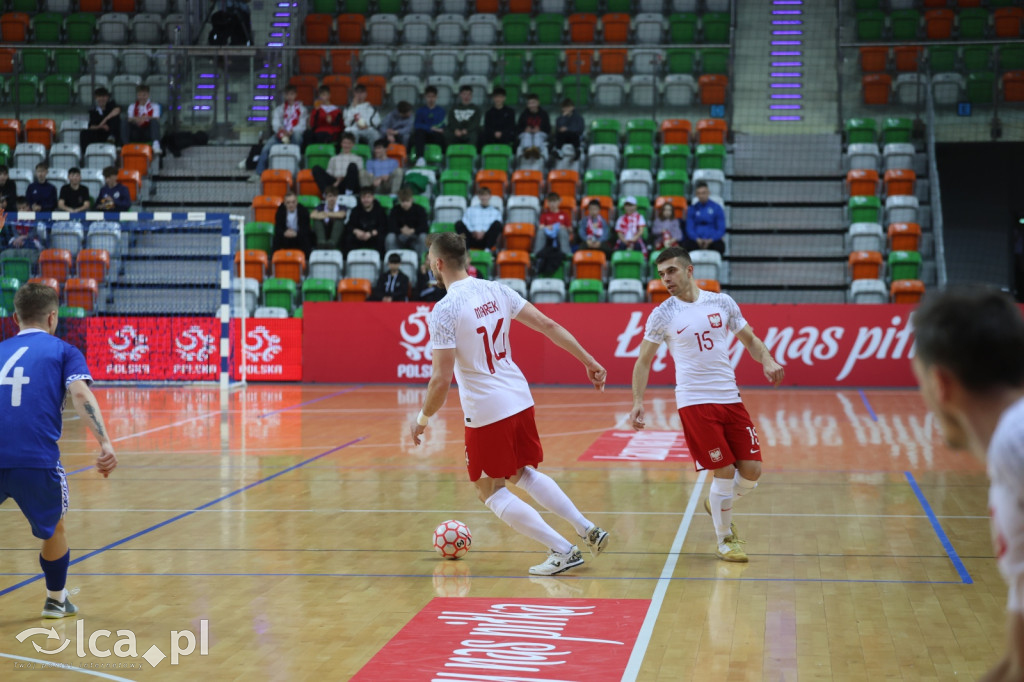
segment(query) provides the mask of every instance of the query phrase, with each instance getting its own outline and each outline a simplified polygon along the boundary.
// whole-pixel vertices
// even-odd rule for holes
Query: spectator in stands
[[[372,151],[373,156],[366,164],[366,168],[361,174],[361,182],[363,186],[371,186],[378,194],[396,195],[402,185],[403,171],[399,166],[398,161],[387,156],[387,144],[384,140],[380,139],[373,143]]]
[[[610,226],[601,213],[601,202],[593,198],[586,207],[586,215],[581,219],[579,227],[579,248],[583,248],[603,251],[610,256],[612,249],[612,238]]]
[[[31,254],[24,254],[35,260],[38,256],[38,251],[43,250],[43,241],[38,229],[36,221],[23,219],[9,222],[0,227],[3,235],[0,246],[6,246],[10,248],[25,249],[32,249],[37,253]],[[17,197],[15,202],[17,212],[27,212],[32,210],[26,197]]]
[[[81,169],[74,167],[68,170],[68,183],[61,188],[57,205],[57,208],[62,211],[76,212],[89,210],[91,205],[88,188],[81,184]]]
[[[493,106],[484,115],[482,130],[479,137],[479,145],[480,149],[489,144],[504,144],[514,148],[516,144],[516,121],[515,112],[510,108],[505,106],[506,98],[506,90],[501,87],[495,87],[492,92],[492,100]]]
[[[331,186],[324,191],[324,200],[310,215],[315,249],[325,249],[340,250],[347,212],[347,208],[340,203],[338,188]]]
[[[313,166],[312,173],[314,179],[323,194],[329,187],[334,187],[341,195],[354,195],[361,189],[360,175],[363,170],[363,158],[352,151],[355,144],[355,138],[350,132],[342,133],[341,142],[341,151],[330,159],[326,170],[320,166]]]
[[[559,158],[566,160],[571,160],[579,156],[580,147],[582,136],[585,130],[585,123],[581,115],[576,112],[573,100],[566,98],[561,101],[561,114],[556,120],[555,127],[554,146]]]
[[[347,253],[355,249],[374,249],[383,255],[384,240],[388,230],[388,216],[386,211],[376,199],[372,187],[363,187],[360,192],[360,203],[350,211],[343,243],[343,250]]]
[[[337,106],[331,103],[331,94],[328,86],[320,86],[317,91],[316,105],[311,114],[308,127],[303,136],[303,150],[311,144],[334,143],[342,132],[343,124],[342,112]]]
[[[17,203],[17,187],[14,181],[9,179],[9,167],[0,163],[0,210],[14,210]]]
[[[301,250],[308,260],[312,248],[313,236],[310,211],[299,203],[295,191],[288,190],[285,195],[283,203],[278,207],[275,217],[275,227],[271,250],[292,249]]]
[[[26,196],[32,211],[52,212],[57,206],[58,194],[55,186],[47,181],[48,167],[46,163],[38,163],[35,168],[35,181],[28,186]]]
[[[439,287],[435,276],[427,263],[423,262],[420,266],[417,276],[417,281],[415,287],[415,300],[427,302],[435,302],[442,299],[447,291],[443,287]]]
[[[725,247],[723,239],[726,231],[725,216],[724,209],[716,202],[709,200],[710,192],[707,183],[700,179],[694,184],[696,200],[688,209],[686,219],[686,230],[682,245],[687,251],[709,249],[713,249],[724,255]]]
[[[273,133],[264,144],[260,154],[254,174],[249,178],[249,182],[258,182],[262,174],[267,168],[271,149],[278,144],[299,144],[305,131],[307,114],[304,104],[297,99],[297,90],[295,86],[289,85],[284,88],[284,101],[273,109],[272,116],[272,129]],[[245,168],[245,160],[240,163],[240,168]]]
[[[118,169],[113,166],[107,166],[103,171],[105,185],[101,188],[97,198],[96,208],[103,211],[127,211],[131,205],[131,197],[129,189],[123,184],[118,182]]]
[[[520,153],[524,158],[533,159],[548,158],[548,140],[551,130],[550,116],[540,105],[539,97],[534,93],[528,93],[526,97],[527,108],[520,114],[517,124],[516,131],[519,139]]]
[[[423,166],[427,164],[424,156],[424,148],[427,143],[440,145],[443,151],[445,147],[444,124],[446,116],[445,109],[437,105],[437,89],[433,86],[427,86],[424,92],[424,104],[416,112],[412,136],[412,143],[417,159],[416,166]]]
[[[112,137],[117,147],[122,145],[122,129],[121,108],[112,99],[108,90],[102,86],[94,90],[94,105],[89,110],[88,128],[80,133],[79,143],[83,153],[91,143],[105,143]]]
[[[652,224],[651,231],[651,238],[654,250],[659,250],[679,245],[683,238],[681,219],[675,218],[675,209],[671,202],[666,201],[662,206]]]
[[[471,86],[463,85],[459,90],[458,99],[449,113],[445,135],[447,144],[470,144],[475,146],[478,140],[481,117],[481,108],[472,102],[473,91]]]
[[[648,246],[644,239],[644,234],[646,223],[644,216],[637,212],[636,199],[632,196],[626,196],[623,200],[623,213],[618,219],[616,225],[617,242],[615,246],[615,250],[637,250],[646,256],[648,252]]]
[[[387,260],[387,269],[382,273],[374,290],[369,300],[388,302],[404,302],[409,300],[410,280],[400,269],[401,257],[399,253],[391,253]]]
[[[405,101],[399,101],[395,110],[391,111],[381,124],[380,131],[389,144],[399,144],[408,147],[414,121],[412,105]]]
[[[572,220],[569,213],[560,209],[561,197],[552,191],[547,197],[547,210],[541,214],[539,224],[540,229],[536,232],[532,250],[535,271],[538,276],[549,276],[555,273],[563,264],[566,258],[571,258],[572,254],[570,235]]]
[[[406,186],[401,188],[398,193],[398,200],[391,210],[389,217],[389,227],[385,242],[386,250],[401,249],[413,249],[421,259],[426,250],[426,235],[429,229],[427,211],[420,205],[415,203],[412,189]]]
[[[367,92],[365,86],[358,83],[353,89],[352,102],[349,107],[344,110],[343,114],[344,130],[353,134],[358,142],[373,145],[381,135],[377,128],[380,124],[380,118],[377,110],[367,99]]]
[[[151,101],[149,87],[143,84],[136,87],[136,102],[129,106],[127,116],[122,133],[122,137],[126,143],[150,143],[154,154],[161,154],[160,139],[160,118],[161,112],[160,105]]]
[[[477,192],[478,205],[472,205],[467,208],[461,220],[456,222],[455,226],[456,232],[465,236],[468,249],[474,249],[489,250],[494,248],[503,230],[502,213],[498,208],[490,206],[491,192],[487,187],[480,187]]]

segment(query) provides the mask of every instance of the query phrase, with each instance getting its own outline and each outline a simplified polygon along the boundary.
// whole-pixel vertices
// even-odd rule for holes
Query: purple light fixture
[[[769,88],[801,88],[803,84],[797,83],[771,83]]]
[[[802,120],[802,117],[797,115],[773,115],[769,116],[769,120],[774,121],[798,121]]]
[[[796,67],[798,68],[803,66],[803,63],[798,61],[785,61],[781,62],[772,62],[771,65],[773,68],[784,67]]]
[[[797,57],[802,56],[802,51],[771,51],[770,53],[772,57],[779,56],[795,56]]]
[[[791,104],[787,105],[783,104],[774,104],[770,105],[770,109],[775,110],[800,110],[803,106],[799,104]]]
[[[802,77],[802,73],[798,72],[773,72],[770,74],[772,78],[798,78]]]
[[[781,100],[790,99],[788,100],[797,99],[802,99],[802,94],[797,94],[770,94],[770,99]]]
[[[802,45],[802,41],[798,40],[772,40],[770,45],[777,46],[797,46]]]

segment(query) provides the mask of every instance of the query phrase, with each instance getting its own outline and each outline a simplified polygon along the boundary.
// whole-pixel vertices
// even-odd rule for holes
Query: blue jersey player
[[[96,461],[97,469],[105,477],[116,467],[117,461],[98,406],[89,386],[92,379],[84,358],[79,350],[53,335],[58,322],[58,298],[55,290],[45,285],[30,283],[22,286],[15,295],[15,320],[21,329],[19,334],[0,343],[0,433],[4,434],[0,444],[0,504],[9,497],[14,499],[31,525],[32,533],[43,541],[40,564],[45,577],[47,597],[41,616],[48,618],[61,618],[77,614],[77,608],[69,600],[65,586],[70,554],[62,519],[68,507],[68,489],[57,443],[61,435],[62,417],[66,394],[70,394],[75,410],[100,443],[101,453]]]

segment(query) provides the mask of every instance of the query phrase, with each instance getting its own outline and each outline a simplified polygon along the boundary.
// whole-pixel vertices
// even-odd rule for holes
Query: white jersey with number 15
[[[432,349],[456,349],[456,361],[454,370],[467,427],[481,427],[521,412],[534,404],[526,379],[512,359],[509,337],[511,323],[527,302],[516,292],[501,284],[469,277],[449,284],[446,296],[434,305],[429,321]]]

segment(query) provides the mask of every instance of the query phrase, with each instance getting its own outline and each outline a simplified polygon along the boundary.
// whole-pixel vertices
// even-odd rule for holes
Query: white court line
[[[44,664],[46,670],[50,670],[54,671],[59,670],[69,672],[75,672],[100,678],[122,682],[134,682],[128,678],[124,678],[75,666],[70,664],[66,665],[59,664],[52,660],[37,659],[8,654],[0,652],[0,657],[15,660],[27,662]]]
[[[622,682],[632,682],[636,680],[644,658],[669,585],[698,501],[701,495],[707,474],[706,470],[700,472],[687,504],[686,508],[652,596],[650,605],[622,678]]]
[[[115,438],[111,442],[116,443],[140,436],[158,432],[170,428],[213,416],[218,416],[222,413],[219,411],[210,412],[200,415],[143,431]]]

